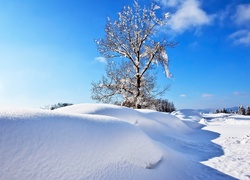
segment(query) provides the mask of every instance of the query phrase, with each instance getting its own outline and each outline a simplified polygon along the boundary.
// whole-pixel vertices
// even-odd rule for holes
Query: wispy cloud
[[[245,92],[241,92],[235,91],[237,92],[233,92],[233,95],[238,96],[247,96],[249,94]]]
[[[158,0],[163,6],[168,7],[174,7],[176,10],[176,12],[172,14],[168,24],[169,28],[173,30],[175,32],[181,33],[191,28],[196,28],[200,27],[204,25],[208,25],[212,23],[214,16],[215,15],[208,15],[200,6],[201,4],[199,0],[169,0],[171,1],[163,0]]]
[[[214,97],[214,94],[203,93],[201,96],[204,98],[210,97]]]
[[[244,25],[244,26],[246,25],[250,26],[250,3],[248,4],[241,4],[236,7],[236,11],[233,17],[233,20],[234,18],[236,24],[239,25]]]
[[[165,7],[176,7],[177,6],[183,2],[183,0],[158,0],[159,4],[160,3]]]
[[[237,44],[250,45],[250,30],[241,30],[237,31],[233,33],[229,36],[229,39],[232,39],[236,45]]]
[[[233,10],[234,9],[236,8],[231,4],[228,5],[224,8],[226,9],[220,10],[222,11],[217,12],[217,16],[216,17],[219,21],[220,26],[224,26],[228,19],[233,20],[229,18],[232,17]]]
[[[107,63],[107,62],[106,58],[102,57],[96,57],[95,60],[102,63]]]
[[[232,19],[234,24],[240,28],[239,30],[229,35],[229,39],[231,39],[233,40],[235,44],[240,45],[240,44],[245,45],[250,45],[250,3],[248,4],[241,4],[237,6],[235,11],[231,18]]]
[[[180,94],[180,97],[187,97],[187,95],[185,94]]]

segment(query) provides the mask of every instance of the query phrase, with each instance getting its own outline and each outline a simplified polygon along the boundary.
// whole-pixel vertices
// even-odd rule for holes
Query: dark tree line
[[[228,110],[224,108],[222,109],[218,109],[217,108],[216,113],[229,113],[233,114],[246,115],[250,115],[250,108],[248,105],[247,108],[243,108],[245,107],[241,105],[242,106],[239,106],[237,111],[233,111],[232,109]]]
[[[41,109],[45,109],[54,110],[59,108],[69,106],[74,104],[71,103],[56,103],[58,104],[48,105],[47,105]]]
[[[168,100],[162,99],[158,99],[153,101],[155,102],[153,103],[155,107],[155,110],[162,112],[172,112],[176,110],[175,106],[174,106],[173,102],[169,102]]]

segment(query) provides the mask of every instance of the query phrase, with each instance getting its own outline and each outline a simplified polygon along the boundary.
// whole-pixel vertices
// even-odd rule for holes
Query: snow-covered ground
[[[220,134],[219,138],[213,140],[213,142],[221,146],[224,152],[222,156],[212,158],[202,163],[218,170],[228,174],[239,179],[250,179],[250,116],[234,115],[228,115],[224,114],[212,115],[207,114],[206,117],[207,119],[208,117],[207,126],[202,129],[216,132]]]
[[[0,108],[0,180],[23,179],[27,180],[61,179],[73,180],[81,179],[178,179],[250,179],[250,117],[244,116],[232,116],[224,114],[203,114],[191,109],[180,110],[170,114],[157,112],[150,110],[137,110],[106,104],[80,104],[62,108],[52,111],[34,109]]]

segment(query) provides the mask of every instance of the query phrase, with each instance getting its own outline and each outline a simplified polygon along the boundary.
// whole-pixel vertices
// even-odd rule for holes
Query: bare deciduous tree
[[[141,8],[139,4],[135,1],[134,6],[133,7],[125,6],[122,12],[118,13],[119,17],[118,20],[112,22],[108,17],[108,19],[105,30],[106,34],[105,38],[96,41],[99,51],[108,61],[108,65],[106,71],[108,77],[103,77],[101,81],[97,83],[92,83],[93,86],[92,91],[93,92],[92,99],[104,102],[110,102],[117,98],[117,95],[121,95],[124,98],[123,105],[130,104],[129,106],[137,108],[141,108],[144,100],[150,97],[148,94],[152,94],[155,89],[155,81],[153,73],[149,73],[151,69],[158,66],[163,67],[166,75],[169,79],[171,76],[169,70],[169,62],[166,50],[167,47],[175,47],[177,43],[173,42],[168,42],[165,38],[161,39],[156,34],[157,30],[161,26],[166,24],[170,14],[167,12],[163,18],[158,18],[155,11],[160,7],[153,4],[148,8]],[[111,62],[111,59],[121,60],[123,56],[126,60],[121,63]],[[168,88],[165,88],[162,92]]]

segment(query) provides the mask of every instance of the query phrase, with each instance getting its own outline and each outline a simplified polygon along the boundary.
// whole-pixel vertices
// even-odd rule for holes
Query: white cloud
[[[250,4],[241,4],[237,6],[236,6],[234,15],[231,16],[231,20],[232,19],[234,24],[238,26],[239,30],[229,35],[229,39],[231,39],[233,40],[235,44],[240,45],[238,44],[246,45],[250,45]]]
[[[250,45],[250,30],[241,30],[237,31],[233,33],[228,37],[233,40],[235,44],[237,44]]]
[[[233,92],[233,95],[240,96],[245,96],[249,95],[245,92],[241,92],[235,91],[237,92]]]
[[[166,6],[169,6],[176,7],[176,12],[172,14],[168,24],[171,29],[176,32],[182,33],[182,32],[191,28],[197,28],[202,26],[211,24],[212,21],[214,17],[214,15],[208,15],[200,6],[200,1],[198,0],[187,0],[185,1],[179,0],[165,1],[161,0],[161,3]]]
[[[160,3],[165,7],[174,7],[178,6],[182,1],[183,3],[183,0],[158,0],[159,4]]]
[[[96,57],[95,60],[102,63],[107,63],[107,62],[106,58],[102,57]]]
[[[203,93],[202,96],[204,98],[211,97],[215,96],[213,94]]]
[[[235,15],[233,16],[233,20],[234,19],[236,24],[239,25],[250,25],[250,4],[241,4],[237,6]]]
[[[187,97],[187,95],[185,94],[180,94],[180,97]]]

